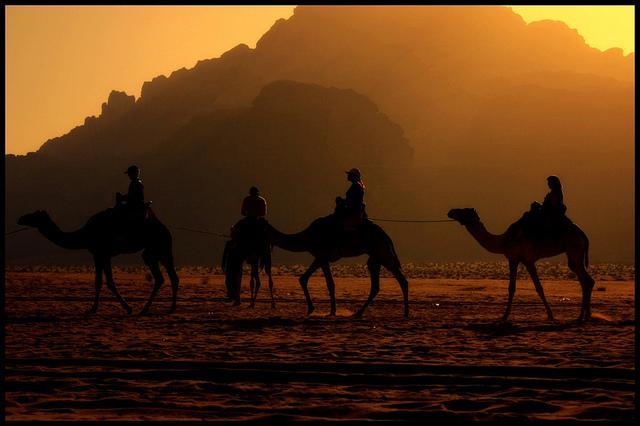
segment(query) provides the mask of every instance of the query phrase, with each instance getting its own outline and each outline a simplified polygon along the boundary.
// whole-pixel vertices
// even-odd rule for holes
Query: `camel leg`
[[[588,272],[581,261],[576,261],[570,258],[569,261],[569,267],[577,276],[581,286],[582,292],[582,297],[581,310],[578,319],[579,322],[588,320],[591,316],[591,298],[592,292],[595,282]]]
[[[91,308],[87,313],[93,314],[97,312],[98,308],[99,300],[100,295],[103,281],[102,282],[103,266],[102,260],[100,260],[96,257],[94,257],[95,273],[95,295],[93,304]]]
[[[104,267],[107,288],[109,288],[112,292],[116,298],[128,314],[132,314],[132,310],[124,299],[119,293],[113,279],[112,272],[111,259],[106,259]]]
[[[312,263],[307,270],[299,279],[300,284],[303,290],[308,307],[307,315],[310,315],[315,309],[312,302],[308,289],[308,282],[311,276],[322,264],[315,258]]]
[[[254,295],[255,287],[254,270],[254,266],[252,265],[251,264],[250,280],[249,284],[250,288],[250,298],[251,302],[250,307],[254,307]]]
[[[408,291],[408,282],[401,270],[399,266],[398,266],[390,270],[395,278],[399,282],[403,295],[404,315],[405,319],[409,317]]]
[[[336,316],[336,307],[335,288],[335,284],[334,280],[332,276],[331,268],[329,263],[324,263],[321,267],[323,271],[325,278],[330,298],[330,302],[331,306],[330,311],[330,316]]]
[[[252,280],[255,280],[255,290],[251,303],[251,307],[254,307],[261,284],[259,274],[259,269],[257,261],[256,263],[252,264],[251,277]]]
[[[164,277],[163,277],[159,267],[159,263],[158,259],[154,256],[145,251],[143,254],[143,259],[150,269],[152,274],[154,278],[154,285],[150,297],[139,314],[143,315],[147,313],[151,305],[154,298],[161,287],[164,281]]]
[[[584,295],[584,315],[583,317],[585,321],[591,319],[591,299],[592,291],[595,285],[595,281],[585,269],[583,272],[583,279],[582,283],[585,288]]]
[[[509,293],[507,306],[504,314],[501,321],[507,321],[512,307],[512,304],[516,289],[517,271],[519,261],[512,259],[508,259],[509,265],[509,286],[508,291]]]
[[[171,312],[175,312],[177,305],[177,299],[179,284],[179,278],[175,270],[172,256],[162,262],[163,266],[164,266],[167,273],[171,282],[172,290],[172,299]]]
[[[267,275],[268,279],[269,287],[271,302],[271,308],[274,309],[276,308],[273,290],[273,283],[270,265],[265,265],[265,271]]]
[[[531,263],[529,264],[524,264],[528,272],[531,277],[535,287],[536,291],[541,299],[544,305],[548,318],[551,322],[554,318],[550,307],[545,297],[541,282],[540,282],[535,265],[535,264]]]
[[[375,261],[370,257],[367,262],[367,266],[370,272],[371,284],[370,294],[369,294],[368,298],[361,308],[353,316],[357,318],[361,318],[365,310],[379,292],[379,280],[381,265]]]
[[[238,269],[238,274],[233,285],[234,285],[233,294],[233,301],[232,306],[239,306],[241,303],[241,288],[243,272],[242,263],[241,263]]]

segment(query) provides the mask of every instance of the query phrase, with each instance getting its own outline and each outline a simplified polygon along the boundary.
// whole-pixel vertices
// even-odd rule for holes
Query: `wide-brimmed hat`
[[[348,175],[353,175],[359,178],[361,178],[361,173],[359,169],[357,168],[353,168],[344,172]]]

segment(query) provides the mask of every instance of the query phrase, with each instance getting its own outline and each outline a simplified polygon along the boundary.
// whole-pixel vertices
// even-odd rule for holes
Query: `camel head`
[[[471,208],[463,208],[461,209],[452,209],[448,212],[447,216],[452,219],[457,221],[462,225],[468,225],[480,222],[479,216],[475,209]]]
[[[51,218],[47,212],[43,210],[36,210],[35,212],[23,215],[18,220],[18,225],[38,228],[47,223],[51,222]]]

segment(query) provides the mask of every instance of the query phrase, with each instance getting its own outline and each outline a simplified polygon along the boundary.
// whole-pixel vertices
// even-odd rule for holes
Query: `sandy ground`
[[[93,296],[92,275],[85,273],[7,272],[5,297],[6,415],[9,420],[44,419],[60,420],[79,419],[156,420],[183,419],[280,421],[342,419],[354,420],[435,419],[451,422],[473,420],[510,421],[632,421],[634,404],[634,332],[633,281],[597,281],[593,299],[594,320],[584,325],[575,322],[579,312],[580,290],[576,281],[542,281],[557,322],[549,322],[530,280],[520,280],[510,323],[497,323],[507,301],[505,280],[410,279],[410,319],[402,318],[400,287],[391,278],[382,278],[380,295],[361,320],[349,317],[368,295],[369,283],[366,278],[337,278],[338,316],[328,317],[328,296],[322,275],[315,274],[309,285],[317,310],[307,318],[302,293],[295,276],[275,276],[277,309],[270,308],[264,284],[257,307],[233,307],[223,301],[223,277],[200,274],[182,275],[178,312],[168,315],[170,286],[162,289],[148,316],[127,316],[105,287],[97,315],[85,315]],[[141,308],[152,287],[141,274],[117,273],[115,279],[122,294],[137,311]]]

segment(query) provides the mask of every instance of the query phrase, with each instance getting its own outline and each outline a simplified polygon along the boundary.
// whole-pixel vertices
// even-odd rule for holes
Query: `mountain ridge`
[[[330,211],[333,197],[341,192],[342,168],[362,166],[367,181],[369,214],[376,217],[440,218],[450,207],[475,206],[489,228],[504,229],[527,208],[532,199],[544,195],[544,176],[558,173],[566,184],[570,215],[590,234],[595,258],[620,261],[632,257],[633,245],[633,54],[623,57],[620,51],[600,51],[586,45],[580,36],[564,24],[528,23],[508,8],[410,7],[298,7],[291,18],[277,21],[253,48],[238,45],[220,56],[145,82],[138,99],[121,92],[111,92],[100,116],[87,118],[84,125],[49,141],[25,163],[13,156],[7,174],[13,185],[21,185],[12,177],[35,178],[34,165],[60,164],[70,168],[77,161],[89,171],[108,174],[132,162],[162,164],[179,175],[188,174],[208,182],[220,173],[229,190],[216,184],[217,195],[198,187],[195,180],[177,180],[195,192],[188,205],[195,210],[198,202],[208,203],[201,224],[230,225],[236,212],[232,202],[252,183],[267,182],[274,220],[290,228]],[[419,232],[389,224],[397,243],[413,259],[484,259],[489,256],[452,228],[421,228]],[[279,164],[275,169],[259,168],[265,176],[254,172],[260,158],[250,152],[223,164],[209,154],[216,168],[195,173],[193,163],[171,164],[172,156],[207,147],[208,152],[219,153],[224,140],[235,140],[229,147],[248,146]],[[340,159],[327,155],[314,167],[307,167],[308,176],[288,170],[307,157],[299,146],[312,151],[323,143],[319,136],[327,132],[326,124],[337,134],[333,147]],[[8,219],[46,200],[57,204],[63,213],[76,195],[66,193],[64,206],[32,187],[33,199],[16,201],[7,212]],[[389,129],[396,125],[400,131],[387,130],[376,155],[380,164],[359,157],[369,153],[366,148],[379,135],[366,129],[366,122]],[[152,171],[154,187],[180,191],[171,174]],[[177,221],[178,211],[163,204],[172,200],[153,194],[160,212]],[[120,184],[111,176],[92,189],[108,195]],[[284,121],[277,108],[290,104],[294,98],[296,108],[284,110],[298,121]],[[243,128],[240,120],[261,120],[252,133]],[[351,100],[351,109],[340,109],[342,102],[332,87]],[[196,248],[188,254],[198,261],[203,242],[193,242]],[[273,143],[279,153],[264,151],[258,141]],[[281,81],[275,91],[259,100],[264,88]],[[301,202],[297,215],[275,203],[286,205]],[[329,110],[316,107],[322,98],[332,99]],[[219,212],[207,197],[214,197],[228,212]],[[108,197],[94,197],[94,206],[108,205]],[[207,133],[207,121],[226,136]],[[399,161],[384,171],[386,159]],[[353,118],[353,123],[341,120],[340,113]],[[265,98],[274,104],[260,109]],[[185,128],[200,136],[192,140]],[[310,123],[311,134],[301,123]],[[329,111],[341,111],[331,118]]]

